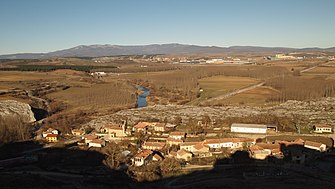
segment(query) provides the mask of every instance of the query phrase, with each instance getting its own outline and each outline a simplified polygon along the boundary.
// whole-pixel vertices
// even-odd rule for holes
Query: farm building
[[[316,133],[332,133],[332,126],[325,124],[315,124],[313,127],[313,131]]]
[[[249,124],[237,123],[233,123],[231,126],[231,132],[238,133],[251,133],[264,134],[268,132],[266,131],[270,129],[276,131],[277,131],[277,126],[273,126],[262,124]]]

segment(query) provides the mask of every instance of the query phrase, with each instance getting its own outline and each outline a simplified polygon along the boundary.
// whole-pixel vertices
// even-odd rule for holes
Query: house
[[[267,131],[268,126],[263,124],[249,124],[237,123],[233,123],[231,126],[231,132],[236,133],[250,133],[265,134]]]
[[[218,139],[206,139],[204,142],[204,144],[208,145],[211,149],[230,148],[228,149],[240,149],[244,147],[247,147],[254,143],[254,141],[253,139],[245,138],[222,138]]]
[[[86,144],[90,143],[91,141],[98,138],[98,136],[94,135],[86,135],[82,137],[84,140]]]
[[[117,138],[115,137],[120,138],[125,137],[127,136],[126,132],[125,125],[119,126],[121,125],[113,124],[110,124],[106,125],[100,129],[100,132],[103,134],[107,134],[107,139],[112,138]]]
[[[165,147],[166,143],[162,142],[145,142],[142,146],[143,149],[154,150],[161,150]]]
[[[49,135],[45,135],[47,136],[45,137],[48,142],[57,142],[58,140],[58,135],[56,134],[47,134]]]
[[[176,158],[178,159],[182,159],[186,161],[188,161],[192,159],[193,154],[184,150],[179,150],[178,149]]]
[[[156,154],[154,156],[153,154],[152,160],[155,161],[162,161],[163,159],[163,157],[159,156],[161,155]]]
[[[205,143],[200,143],[196,144],[193,148],[193,151],[192,152],[195,156],[204,157],[208,157],[212,156],[212,152],[211,154],[209,146],[204,144]]]
[[[333,131],[333,130],[332,126],[325,124],[315,124],[313,127],[313,131],[316,133],[332,133]]]
[[[274,156],[278,158],[282,158],[283,156],[283,152],[282,154],[280,144],[272,144],[262,143],[258,143],[249,148],[250,154],[252,158],[262,160],[266,159],[269,156]]]
[[[317,142],[310,141],[306,140],[304,144],[304,147],[310,149],[316,150],[322,152],[326,151],[327,150],[327,146],[324,144]]]
[[[71,131],[72,135],[76,136],[80,136],[84,134],[84,131],[83,131],[79,129],[72,129]]]
[[[135,166],[140,166],[145,165],[150,161],[151,161],[153,156],[153,152],[150,150],[143,150],[139,152],[132,158],[134,159],[132,159]]]
[[[202,142],[185,142],[180,144],[180,149],[183,150],[191,152],[195,151],[194,150],[194,146]]]
[[[172,138],[167,138],[166,141],[167,144],[172,145],[179,145],[184,142],[182,141],[184,140]]]
[[[152,126],[154,131],[157,132],[165,132],[166,130],[165,125],[167,124],[163,123],[154,123],[150,126]]]
[[[46,131],[42,132],[43,139],[44,138],[49,134],[54,134],[58,135],[59,133],[59,131],[55,129],[51,128],[48,128]]]
[[[184,132],[172,132],[169,134],[169,138],[172,138],[182,140],[182,139],[186,138],[186,133]]]
[[[141,122],[137,123],[133,128],[133,131],[138,132],[148,133],[147,132],[150,125],[148,122]]]
[[[285,147],[296,146],[303,146],[305,141],[304,140],[299,138],[300,139],[297,139],[293,141],[277,140],[275,140],[275,143],[281,144],[285,146]]]
[[[100,139],[95,139],[91,140],[88,144],[88,147],[95,147],[100,148],[104,146],[105,146],[105,141]]]

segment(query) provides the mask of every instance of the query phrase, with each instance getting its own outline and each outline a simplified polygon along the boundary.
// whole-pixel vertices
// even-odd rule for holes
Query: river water
[[[138,94],[137,105],[138,108],[145,107],[147,106],[147,102],[146,97],[150,94],[150,90],[147,88],[137,86],[136,88],[139,90],[143,91],[143,93],[139,95]]]

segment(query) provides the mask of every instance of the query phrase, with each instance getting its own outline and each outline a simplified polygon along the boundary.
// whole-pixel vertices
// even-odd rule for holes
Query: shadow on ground
[[[316,168],[315,162],[324,158],[328,158],[333,153],[322,153],[308,149],[298,145],[288,148],[282,145],[281,150],[284,154],[283,158],[270,157],[263,160],[257,160],[250,157],[248,152],[244,151],[237,151],[229,157],[231,158],[217,159],[212,169],[197,171],[187,171],[183,174],[178,176],[166,178],[162,178],[158,180],[149,182],[138,182],[129,176],[126,171],[121,171],[110,169],[103,161],[107,158],[103,154],[95,150],[85,150],[62,148],[51,148],[35,151],[33,151],[41,147],[38,143],[18,143],[5,145],[0,148],[0,178],[1,188],[68,188],[176,188],[190,189],[193,188],[230,188],[232,189],[255,188],[259,189],[264,188],[305,188],[334,188],[335,182],[334,172],[327,172]],[[17,161],[8,164],[4,163],[4,159],[16,159],[18,156],[32,158],[30,163]],[[308,154],[304,163],[294,161],[296,153]],[[37,157],[39,161],[34,161],[33,157]],[[26,150],[28,145],[32,151]]]

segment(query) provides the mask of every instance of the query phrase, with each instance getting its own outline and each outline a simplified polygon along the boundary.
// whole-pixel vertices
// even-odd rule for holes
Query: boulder
[[[13,100],[1,100],[0,103],[0,117],[5,117],[15,115],[19,115],[17,116],[21,117],[22,121],[28,123],[35,122],[36,120],[33,112],[30,105],[25,103],[20,102]]]

